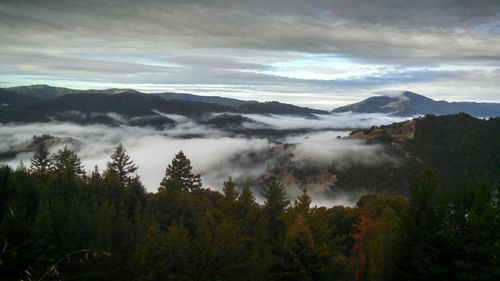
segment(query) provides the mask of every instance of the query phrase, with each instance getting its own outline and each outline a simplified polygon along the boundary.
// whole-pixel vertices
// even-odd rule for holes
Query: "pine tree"
[[[47,149],[44,143],[43,142],[38,145],[34,154],[32,158],[31,157],[31,162],[30,171],[32,172],[39,173],[43,173],[48,172],[51,168],[52,165],[48,150]]]
[[[310,196],[308,195],[307,190],[308,189],[304,188],[302,193],[297,199],[294,203],[294,210],[299,214],[307,218],[308,213],[309,215],[310,209],[310,205],[312,201]]]
[[[276,246],[281,244],[280,239],[284,239],[285,225],[283,217],[285,209],[289,204],[291,202],[287,199],[287,195],[281,183],[275,179],[271,179],[265,186],[261,194],[265,200],[264,205],[264,211],[265,217],[267,221],[268,231],[268,238],[271,243],[276,245]]]
[[[201,182],[200,175],[194,175],[192,171],[192,166],[190,161],[181,150],[178,154],[176,154],[171,164],[168,165],[165,176],[160,185],[160,188],[173,189],[184,191],[192,191],[201,188]]]
[[[261,194],[265,200],[264,205],[267,211],[273,214],[277,214],[283,211],[288,206],[290,202],[287,198],[287,194],[282,185],[278,180],[272,179],[266,184]]]
[[[107,162],[107,167],[108,171],[113,171],[118,174],[121,182],[126,185],[130,183],[132,179],[138,177],[132,175],[138,168],[133,162],[130,158],[130,156],[126,154],[126,150],[120,142],[111,156],[111,161]]]
[[[249,211],[257,206],[257,204],[255,200],[255,197],[251,191],[249,186],[247,184],[242,190],[238,198],[238,202],[239,208],[238,208],[243,216],[245,216]]]
[[[82,178],[85,176],[85,172],[81,163],[81,161],[76,154],[65,146],[63,149],[59,149],[52,157],[51,160],[53,164],[52,170],[56,173],[62,175],[67,176],[74,179],[78,178]]]
[[[224,182],[223,192],[224,196],[223,202],[223,206],[222,206],[225,211],[229,213],[234,214],[236,210],[236,204],[238,197],[238,193],[235,189],[235,185],[230,176],[229,180]]]

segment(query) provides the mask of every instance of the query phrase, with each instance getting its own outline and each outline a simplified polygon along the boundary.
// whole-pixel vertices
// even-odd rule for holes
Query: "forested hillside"
[[[361,164],[345,168],[332,166],[331,171],[338,179],[336,187],[340,190],[347,191],[355,187],[360,190],[393,194],[408,194],[409,188],[418,175],[427,170],[433,170],[439,174],[441,185],[455,185],[465,179],[482,184],[491,185],[500,181],[500,118],[478,119],[466,114],[456,114],[443,116],[428,115],[408,121],[361,130],[354,131],[347,138],[351,140],[361,140],[373,144],[383,145],[387,152],[394,157],[395,161],[384,165],[367,165]]]
[[[44,85],[35,85],[30,87],[0,88],[0,123],[70,122],[84,125],[95,124],[117,125],[124,124],[142,127],[168,128],[176,123],[165,115],[174,114],[195,118],[211,113],[215,114],[224,112],[238,114],[276,114],[295,115],[309,117],[313,114],[327,114],[327,111],[308,108],[274,101],[268,102],[245,101],[212,96],[208,97],[184,94],[167,93],[149,94],[127,89],[87,90],[77,90],[52,87]]]
[[[498,280],[500,276],[500,198],[498,186],[485,186],[467,182],[445,188],[438,187],[438,175],[426,172],[413,184],[409,197],[368,194],[362,197],[354,208],[339,206],[329,208],[313,206],[306,189],[298,198],[289,198],[280,182],[270,179],[257,190],[238,186],[230,179],[224,184],[222,193],[202,188],[199,175],[193,174],[190,160],[180,151],[166,168],[165,176],[156,193],[146,193],[140,180],[135,174],[137,167],[121,145],[117,146],[104,172],[94,171],[86,175],[77,154],[65,148],[50,156],[43,144],[38,147],[29,167],[21,165],[14,170],[7,166],[0,167],[0,240],[3,250],[0,256],[1,280],[264,280]],[[259,205],[253,192],[264,200]]]

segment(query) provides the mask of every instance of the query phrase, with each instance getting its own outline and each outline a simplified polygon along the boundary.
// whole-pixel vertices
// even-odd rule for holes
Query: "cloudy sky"
[[[199,0],[141,1],[125,0],[115,1],[1,0],[0,5],[0,87],[41,83],[76,88],[97,88],[124,87],[147,91],[172,91],[260,100],[276,100],[314,107],[331,108],[353,102],[379,92],[390,90],[411,90],[436,99],[500,102],[500,0],[379,0]]]

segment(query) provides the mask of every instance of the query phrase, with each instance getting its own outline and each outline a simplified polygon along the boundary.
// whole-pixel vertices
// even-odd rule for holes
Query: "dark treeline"
[[[476,186],[467,182],[448,188],[438,187],[436,175],[429,173],[422,175],[412,188],[410,198],[369,194],[362,197],[354,208],[339,206],[329,208],[312,206],[306,190],[291,203],[279,181],[271,180],[263,184],[260,193],[265,202],[258,205],[249,187],[238,187],[230,179],[224,184],[223,193],[202,188],[199,176],[193,174],[190,162],[181,151],[167,168],[157,193],[147,193],[135,173],[137,168],[121,145],[117,146],[103,174],[97,169],[86,175],[77,155],[65,147],[51,156],[42,145],[35,154],[29,167],[19,166],[15,171],[4,165],[0,167],[0,275],[2,280],[305,280],[500,280],[500,212],[498,187]]]

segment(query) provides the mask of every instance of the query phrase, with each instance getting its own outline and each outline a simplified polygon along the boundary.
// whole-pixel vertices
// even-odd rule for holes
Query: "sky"
[[[0,87],[36,84],[46,84],[80,89],[131,88],[148,92],[170,91],[264,101],[273,100],[317,108],[330,109],[357,101],[381,92],[408,90],[439,100],[457,101],[500,102],[500,0],[422,0],[418,1],[388,0],[170,0],[116,1],[2,0],[0,4]]]

